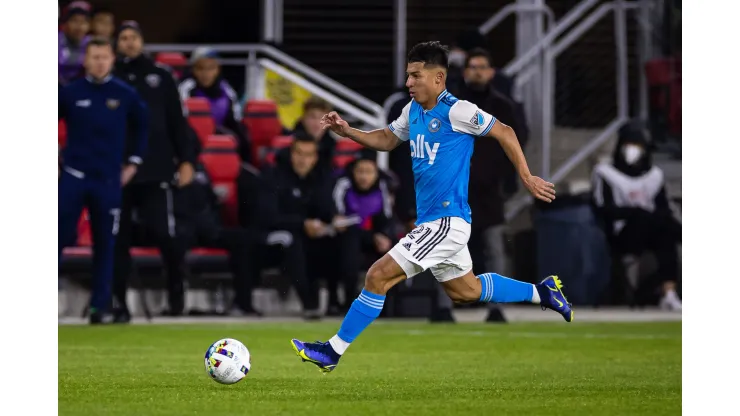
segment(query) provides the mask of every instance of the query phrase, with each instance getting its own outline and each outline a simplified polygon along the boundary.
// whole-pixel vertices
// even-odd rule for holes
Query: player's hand
[[[320,124],[323,129],[329,128],[335,133],[346,138],[347,134],[347,130],[349,127],[348,123],[339,116],[337,112],[333,111],[322,117]]]
[[[555,199],[555,189],[554,184],[548,182],[536,176],[530,176],[523,180],[525,186],[532,195],[536,198],[543,201],[550,203]]]
[[[376,250],[380,253],[387,253],[391,249],[392,243],[390,239],[383,234],[379,233],[374,233],[373,238]]]
[[[121,184],[122,186],[126,186],[131,180],[135,175],[137,172],[137,165],[131,164],[129,164],[124,166],[121,173]]]
[[[182,188],[192,183],[194,176],[194,168],[192,164],[188,162],[183,162],[180,166],[178,170],[178,187]]]

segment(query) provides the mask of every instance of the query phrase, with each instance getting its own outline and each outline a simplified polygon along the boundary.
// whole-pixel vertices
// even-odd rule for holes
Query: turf
[[[681,323],[591,324],[511,324],[503,326],[476,324],[440,325],[421,323],[378,322],[366,331],[348,351],[333,374],[322,375],[315,366],[301,362],[288,343],[292,336],[309,341],[330,336],[336,331],[337,323],[302,324],[255,323],[240,325],[163,325],[115,327],[59,326],[59,415],[262,415],[446,415],[676,415],[681,413]],[[252,369],[245,380],[229,387],[217,384],[205,375],[203,356],[209,344],[225,336],[242,340],[252,352]]]

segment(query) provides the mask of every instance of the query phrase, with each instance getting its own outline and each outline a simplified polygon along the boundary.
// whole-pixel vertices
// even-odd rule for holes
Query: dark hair
[[[314,109],[323,111],[328,112],[332,110],[331,104],[319,97],[315,96],[312,96],[306,100],[303,106],[304,113]]]
[[[302,132],[298,132],[294,135],[294,139],[291,145],[291,147],[295,145],[297,143],[312,143],[317,145],[318,147],[318,143],[314,140],[314,138],[309,135]]]
[[[101,47],[108,46],[112,48],[110,49],[114,49],[112,44],[110,40],[104,37],[95,36],[97,37],[92,37],[89,41],[86,46],[86,53],[88,52],[90,47],[95,46]]]
[[[408,52],[407,63],[423,62],[425,67],[434,66],[440,66],[446,69],[448,68],[448,60],[449,48],[438,41],[430,41],[417,44]]]
[[[93,17],[100,14],[108,14],[113,15],[113,13],[111,9],[103,7],[99,7],[95,8],[92,14]]]
[[[486,59],[489,66],[493,67],[493,64],[491,56],[485,49],[479,48],[473,48],[467,55],[465,63],[465,67],[469,67],[470,61],[474,58],[479,58],[481,57]]]

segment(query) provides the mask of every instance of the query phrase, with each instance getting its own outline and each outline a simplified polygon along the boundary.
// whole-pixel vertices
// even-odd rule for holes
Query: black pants
[[[249,265],[251,271],[248,280],[252,282],[256,281],[262,269],[278,266],[282,274],[286,276],[295,287],[303,306],[304,310],[317,310],[319,305],[317,280],[309,277],[313,275],[313,271],[308,270],[310,264],[315,264],[314,260],[308,263],[307,259],[311,253],[315,254],[317,250],[315,245],[300,231],[294,230],[290,232],[292,239],[291,243],[283,245],[278,244],[270,245],[264,243],[252,245],[248,258],[255,259]]]
[[[347,309],[351,303],[359,294],[358,285],[358,272],[362,269],[364,261],[369,257],[377,261],[381,254],[377,252],[373,238],[373,233],[354,226],[349,228],[344,232],[338,234],[333,240],[333,248],[328,250],[329,257],[324,260],[332,270],[325,273],[329,295],[329,305],[337,307],[341,310]],[[340,282],[343,288],[345,303],[341,304],[338,298],[338,286]]]
[[[678,277],[678,261],[677,244],[681,241],[682,233],[681,226],[674,218],[667,215],[654,215],[628,221],[623,228],[615,237],[614,241],[617,251],[623,254],[629,254],[640,255],[647,251],[652,252],[656,257],[658,263],[657,284],[669,281],[676,281]]]
[[[123,193],[119,232],[116,242],[114,267],[114,297],[122,309],[126,309],[126,293],[132,266],[132,261],[129,250],[134,242],[159,248],[167,275],[170,313],[181,313],[184,307],[184,282],[186,274],[185,259],[187,244],[177,238],[174,205],[173,189],[169,183],[132,183],[125,187]],[[135,211],[140,232],[134,237],[134,224],[132,215]]]

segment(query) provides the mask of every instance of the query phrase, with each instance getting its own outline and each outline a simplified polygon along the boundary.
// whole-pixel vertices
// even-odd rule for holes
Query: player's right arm
[[[410,106],[410,102],[402,112],[401,116],[387,127],[370,131],[363,131],[350,127],[346,121],[342,120],[336,112],[332,112],[322,117],[321,124],[324,128],[329,128],[340,136],[347,137],[367,147],[377,151],[390,151],[394,149],[403,141],[408,140],[408,111]]]

